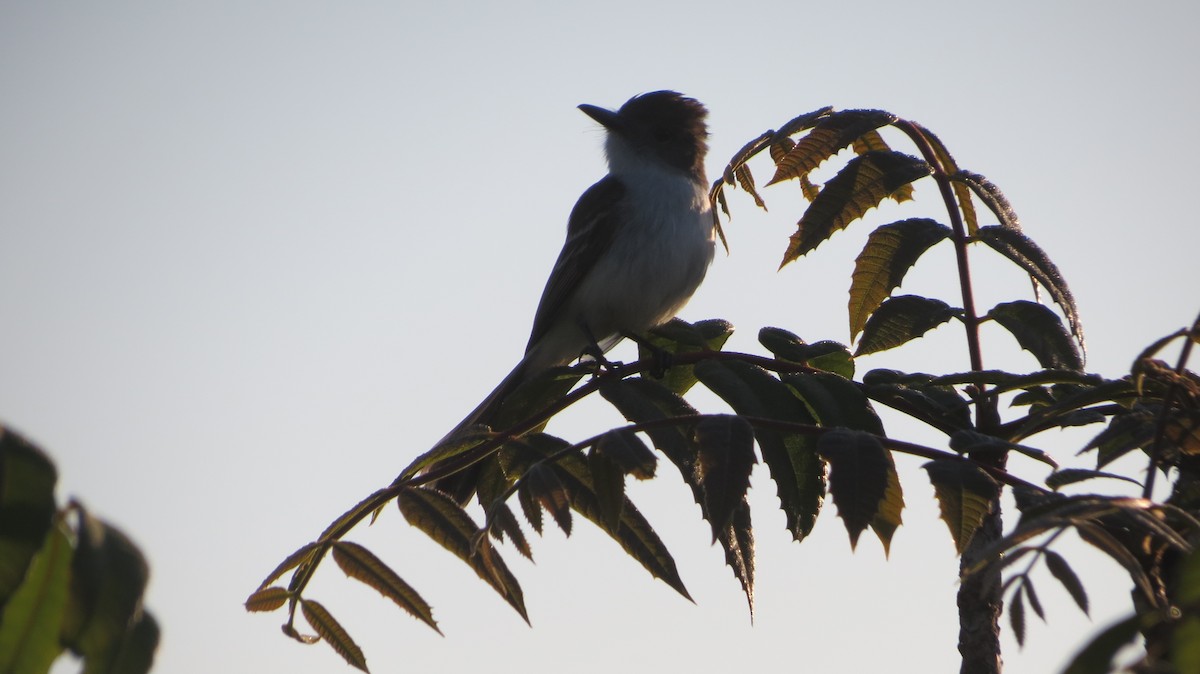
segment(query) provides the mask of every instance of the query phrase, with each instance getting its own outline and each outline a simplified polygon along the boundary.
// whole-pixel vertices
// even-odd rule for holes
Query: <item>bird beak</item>
[[[583,112],[610,131],[620,131],[623,127],[618,113],[604,108],[588,104],[582,104],[577,107]]]

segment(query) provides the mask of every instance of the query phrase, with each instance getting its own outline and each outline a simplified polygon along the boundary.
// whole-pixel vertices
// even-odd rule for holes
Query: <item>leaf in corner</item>
[[[930,167],[922,160],[897,152],[869,152],[851,159],[836,176],[829,180],[801,217],[780,265],[782,267],[813,250],[835,232],[844,228],[902,187],[930,173]]]
[[[313,628],[315,632],[352,666],[364,672],[368,672],[364,654],[346,631],[321,604],[314,600],[300,599],[302,613],[306,620]]]
[[[875,436],[869,433],[836,428],[820,436],[816,450],[828,461],[830,469],[829,491],[848,532],[852,549],[856,546],[859,535],[877,516],[887,492],[889,460],[886,450]]]
[[[929,248],[950,236],[951,230],[946,226],[928,218],[912,218],[881,226],[872,232],[857,258],[850,288],[849,313],[851,341],[861,332],[867,320],[894,289],[900,286],[906,273]]]
[[[1000,485],[973,462],[953,459],[937,459],[923,465],[934,488],[942,519],[950,530],[957,552],[961,555],[967,548],[984,519],[991,512],[1000,493]]]
[[[1012,334],[1022,348],[1032,353],[1042,367],[1049,369],[1061,368],[1076,371],[1083,371],[1083,361],[1076,342],[1072,340],[1056,314],[1043,305],[1033,302],[1019,300],[996,305],[986,316],[1000,324]]]
[[[1093,674],[1112,671],[1113,661],[1119,651],[1132,644],[1140,635],[1141,622],[1135,614],[1106,628],[1077,653],[1062,674]]]
[[[886,300],[870,315],[864,326],[855,355],[864,355],[897,347],[922,336],[927,332],[962,313],[961,309],[954,308],[940,300],[911,295],[900,295]]]
[[[0,612],[0,672],[47,672],[63,649],[59,636],[70,596],[72,548],[70,539],[63,527],[52,525],[41,546],[31,560],[22,581],[16,588]]]
[[[358,544],[345,541],[334,542],[332,557],[346,575],[359,581],[374,589],[401,608],[441,634],[436,622],[433,618],[431,606],[407,583],[386,564],[366,548]]]

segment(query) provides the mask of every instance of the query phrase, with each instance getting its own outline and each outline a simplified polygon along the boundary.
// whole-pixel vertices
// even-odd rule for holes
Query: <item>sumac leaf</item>
[[[314,631],[340,655],[350,665],[364,672],[368,671],[364,654],[347,632],[320,603],[314,600],[301,599],[300,603],[302,612],[307,622],[313,627]]]
[[[1046,565],[1051,574],[1059,581],[1071,596],[1083,613],[1088,614],[1089,610],[1089,603],[1086,591],[1081,581],[1067,562],[1062,556],[1051,550],[1044,550],[1044,556]]]
[[[1060,307],[1067,319],[1070,330],[1082,348],[1084,344],[1083,331],[1074,297],[1060,271],[1045,252],[1032,240],[1018,230],[1001,226],[981,227],[976,234],[978,239],[1020,267],[1048,291],[1051,297]]]
[[[884,300],[865,322],[855,355],[863,355],[897,347],[919,337],[953,317],[961,315],[961,310],[954,308],[940,300],[911,295],[900,295]]]
[[[923,464],[934,487],[942,519],[948,526],[957,552],[961,555],[966,549],[986,516],[991,513],[1000,492],[999,484],[973,462],[963,460],[939,459]]]
[[[1032,353],[1042,367],[1052,369],[1059,368],[1079,371],[1083,370],[1083,360],[1076,343],[1070,337],[1056,314],[1043,305],[1033,302],[1020,300],[996,305],[986,316],[997,322],[1012,334],[1022,348]]]
[[[244,604],[246,610],[252,612],[266,612],[273,611],[281,607],[292,596],[288,589],[278,586],[272,586],[258,590],[248,597]]]
[[[433,618],[431,606],[407,583],[385,563],[363,546],[348,541],[337,541],[332,548],[332,558],[347,576],[359,581],[372,588],[404,610],[441,634],[436,622]]]
[[[856,546],[859,535],[875,518],[887,492],[889,462],[886,451],[876,437],[868,433],[838,428],[822,434],[816,449],[830,464],[829,491],[848,532],[852,549]]]
[[[930,173],[930,167],[920,159],[896,152],[870,152],[851,159],[834,178],[828,181],[798,222],[796,233],[792,235],[780,267],[810,252],[835,232],[844,228],[900,188]]]
[[[785,155],[776,161],[776,172],[767,185],[806,175],[827,159],[865,134],[895,121],[896,117],[890,113],[878,110],[846,110],[829,114],[816,123],[810,132],[798,140],[795,146]]]
[[[856,260],[850,291],[849,314],[851,341],[859,334],[872,314],[896,287],[900,286],[906,273],[930,247],[949,237],[951,229],[933,220],[924,218],[913,218],[881,226],[871,233]]]
[[[753,466],[757,461],[754,449],[754,436],[752,426],[740,417],[728,415],[705,416],[695,427],[694,434],[696,444],[698,477],[704,497],[704,510],[712,528],[714,544],[722,531],[732,523],[735,510],[745,499]]]

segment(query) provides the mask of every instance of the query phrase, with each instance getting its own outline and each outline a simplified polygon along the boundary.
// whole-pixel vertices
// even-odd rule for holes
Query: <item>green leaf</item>
[[[436,622],[433,617],[430,605],[407,583],[385,563],[363,546],[348,541],[338,541],[333,544],[332,553],[333,559],[346,575],[367,585],[395,603],[399,607],[441,634]]]
[[[933,220],[924,218],[913,218],[881,226],[872,232],[856,260],[850,291],[849,308],[851,341],[862,331],[868,319],[894,289],[900,286],[906,273],[929,248],[950,236],[951,229]]]
[[[398,479],[405,480],[414,476],[438,463],[465,453],[496,436],[487,426],[476,425],[465,428],[462,432],[457,433],[444,439],[428,451],[422,454],[405,468]]]
[[[718,540],[720,533],[732,524],[735,511],[745,500],[745,494],[749,487],[752,468],[757,461],[754,449],[754,438],[752,426],[740,417],[729,415],[713,415],[705,417],[696,424],[694,432],[696,441],[698,478],[704,497],[704,510],[712,528],[714,544]]]
[[[72,551],[70,540],[61,527],[52,527],[43,544],[28,566],[28,572],[0,614],[0,672],[46,672],[63,649],[59,637],[68,599]]]
[[[80,507],[78,517],[76,549],[71,568],[73,597],[64,620],[64,643],[80,654],[101,672],[115,659],[131,623],[142,611],[143,594],[149,577],[148,564],[140,551],[120,530],[92,516]]]
[[[810,252],[835,232],[844,228],[902,187],[930,173],[930,167],[920,159],[895,152],[870,152],[851,159],[835,177],[829,180],[798,222],[796,233],[792,235],[780,267]]]
[[[885,497],[888,486],[889,459],[886,451],[874,434],[838,428],[823,434],[818,443],[817,450],[830,464],[829,491],[848,532],[852,549],[856,546],[859,535],[875,518]]]
[[[897,347],[919,337],[953,317],[961,315],[962,311],[939,300],[911,295],[902,295],[887,299],[874,311],[864,325],[855,355],[863,355]]]
[[[1001,226],[983,227],[976,233],[979,240],[1003,255],[1020,267],[1048,291],[1051,297],[1060,307],[1067,319],[1071,331],[1082,349],[1084,342],[1084,336],[1075,300],[1062,274],[1046,253],[1032,240],[1018,230]]]
[[[726,321],[715,319],[700,321],[692,325],[676,318],[663,325],[652,329],[645,337],[645,342],[660,352],[674,355],[704,351],[720,351],[733,332],[733,326]],[[678,395],[684,395],[697,382],[692,365],[672,365],[666,369],[661,378],[653,378]],[[655,356],[643,344],[639,344],[639,357],[643,359]]]
[[[938,459],[923,465],[934,487],[942,519],[948,526],[958,554],[962,555],[986,517],[991,513],[1001,488],[993,478],[972,462],[964,460]]]
[[[823,502],[825,491],[825,464],[815,452],[816,442],[811,436],[785,433],[767,427],[756,427],[753,432],[776,486],[781,507],[785,515],[788,529],[798,542],[811,533]],[[705,361],[697,365],[697,374],[705,385],[729,404],[735,412],[744,416],[776,419],[793,423],[814,424],[815,420],[787,386],[761,368],[741,361]]]
[[[1082,371],[1084,362],[1076,344],[1067,333],[1057,315],[1045,306],[1032,302],[1020,300],[996,305],[986,316],[1000,324],[1014,336],[1021,347],[1034,355],[1042,367],[1052,369],[1058,368]]]
[[[313,627],[314,631],[340,655],[350,665],[364,672],[369,671],[367,667],[364,654],[346,631],[321,604],[313,600],[300,599],[302,612],[307,622]]]
[[[1062,584],[1084,614],[1089,614],[1089,603],[1086,591],[1081,581],[1067,562],[1062,556],[1051,550],[1044,550],[1044,556],[1046,565],[1051,574]]]
[[[1106,673],[1112,671],[1113,661],[1119,651],[1131,644],[1140,636],[1140,622],[1137,616],[1131,616],[1106,628],[1077,653],[1062,674],[1089,674]]]
[[[4,605],[14,590],[22,583],[28,565],[43,543],[45,537],[50,530],[56,509],[54,492],[57,475],[54,465],[44,452],[13,431],[0,425],[0,606]]]
[[[491,546],[485,538],[475,538],[479,529],[467,513],[450,497],[435,489],[406,487],[399,491],[397,501],[400,511],[408,523],[424,533],[471,567],[481,579],[488,583],[528,624],[528,618],[520,586],[499,555],[491,552]]]
[[[846,110],[832,113],[820,119],[809,133],[799,140],[789,152],[776,162],[776,173],[767,184],[771,185],[789,179],[802,177],[864,134],[894,122],[897,118],[890,113],[878,110]],[[780,135],[790,127],[785,126]]]
[[[773,353],[776,358],[832,372],[848,379],[853,377],[855,368],[853,359],[845,345],[831,340],[823,340],[808,345],[795,334],[781,328],[765,327],[760,330],[758,337],[761,344]]]

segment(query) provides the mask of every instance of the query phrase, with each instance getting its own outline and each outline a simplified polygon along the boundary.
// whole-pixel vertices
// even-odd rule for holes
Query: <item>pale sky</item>
[[[0,420],[45,448],[61,468],[60,500],[72,495],[132,535],[152,563],[147,605],[163,626],[157,672],[351,672],[326,645],[304,647],[279,634],[283,613],[248,615],[240,604],[272,567],[449,430],[516,363],[575,198],[604,173],[601,130],[574,107],[583,102],[615,107],[635,93],[672,87],[710,107],[712,177],[744,142],[800,113],[823,106],[884,108],[932,128],[964,165],[997,183],[1074,289],[1089,338],[1089,370],[1119,377],[1146,343],[1191,321],[1200,306],[1196,215],[1197,5],[1185,2],[811,3],[609,3],[6,2],[0,10],[0,317]],[[669,469],[633,496],[673,552],[696,606],[646,574],[599,531],[581,520],[570,540],[555,531],[534,542],[536,567],[505,551],[524,587],[532,630],[466,567],[388,510],[372,529],[355,533],[427,597],[446,636],[438,636],[328,564],[312,589],[362,646],[374,671],[509,671],[548,672],[655,671],[956,671],[956,556],[919,461],[899,457],[907,508],[888,560],[869,533],[853,554],[831,503],[809,541],[791,544],[763,466],[753,476],[758,566],[756,623],[687,491]],[[754,337],[764,325],[782,326],[810,340],[848,340],[845,304],[852,262],[869,229],[900,216],[945,217],[927,190],[904,209],[879,211],[781,272],[774,271],[800,212],[788,184],[763,192],[772,211],[762,216],[740,192],[732,195],[731,256],[719,255],[684,319],[726,318],[739,329],[729,348],[762,353]],[[1068,547],[1096,605],[1089,622],[1047,575],[1038,586],[1051,623],[1031,620],[1025,650],[1004,635],[1010,672],[1055,672],[1088,636],[1128,610],[1127,580],[1106,559]],[[946,370],[967,366],[959,329],[945,328],[912,349],[863,360],[859,368]],[[977,252],[981,305],[1030,296],[1027,282]],[[956,301],[945,248],[902,289]],[[617,422],[615,413],[595,401],[550,429],[577,440]],[[1033,368],[1000,332],[988,332],[988,367]],[[1040,446],[1065,463],[1097,428],[1040,438]],[[932,444],[945,441],[923,429],[894,424],[891,435]],[[1046,474],[1040,465],[1014,459],[1013,471],[1035,481]],[[706,411],[722,411],[710,398],[695,397]]]

